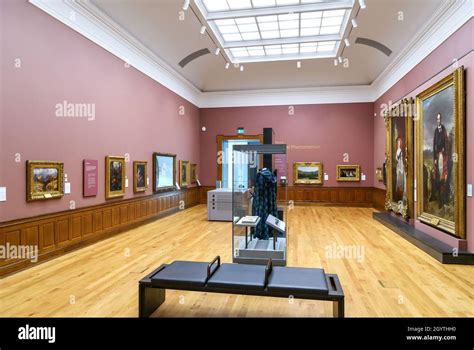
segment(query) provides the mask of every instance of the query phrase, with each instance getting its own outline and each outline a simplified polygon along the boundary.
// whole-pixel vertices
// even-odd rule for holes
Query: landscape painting
[[[298,162],[294,164],[294,184],[322,184],[322,174],[323,170],[322,163],[316,162]]]
[[[59,162],[39,161],[27,161],[27,201],[43,200],[48,199],[59,198],[64,195],[63,163]]]

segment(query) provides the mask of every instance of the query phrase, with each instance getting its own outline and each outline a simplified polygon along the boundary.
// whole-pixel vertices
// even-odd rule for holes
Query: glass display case
[[[286,182],[288,176],[287,145],[235,145],[233,149],[232,166],[232,207],[233,259],[234,263],[266,264],[271,257],[274,265],[286,266],[288,234],[287,217],[288,198]]]

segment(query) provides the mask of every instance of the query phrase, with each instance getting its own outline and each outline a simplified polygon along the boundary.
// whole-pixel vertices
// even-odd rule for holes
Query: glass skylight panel
[[[215,35],[229,61],[247,62],[273,60],[306,58],[329,57],[336,56],[344,39],[343,34],[351,18],[349,14],[353,11],[346,1],[332,0],[194,0],[207,21],[208,27]],[[354,7],[358,0],[354,0]],[[283,10],[285,6],[290,8]]]

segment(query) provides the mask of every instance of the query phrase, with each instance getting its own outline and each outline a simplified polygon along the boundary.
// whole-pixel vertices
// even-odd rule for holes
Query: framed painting
[[[375,172],[376,178],[379,182],[383,182],[384,180],[383,171],[382,167],[378,167]]]
[[[179,162],[179,186],[182,187],[187,187],[190,183],[190,165],[189,161],[185,161],[181,160]]]
[[[337,165],[337,181],[340,182],[356,182],[360,181],[360,165]]]
[[[62,162],[46,161],[30,161],[28,160],[26,164],[27,172],[27,201],[29,202],[39,200],[44,200],[57,198],[61,198],[64,194],[64,166]]]
[[[196,184],[197,182],[197,164],[191,164],[190,167],[190,174],[191,172],[190,178],[191,184]]]
[[[147,181],[148,175],[147,170],[147,166],[148,162],[146,161],[134,161],[133,164],[133,171],[134,191],[135,193],[144,192],[147,190],[148,186]]]
[[[323,183],[323,164],[319,162],[295,162],[294,165],[294,184],[318,185]]]
[[[413,136],[414,100],[412,98],[403,100],[386,113],[385,117],[386,131],[386,153],[387,157],[386,164],[386,183],[387,189],[386,194],[385,209],[400,214],[404,219],[413,218],[414,190],[414,149]]]
[[[417,113],[416,123],[417,137],[416,141],[417,157],[417,218],[422,222],[461,238],[465,238],[466,203],[465,152],[465,131],[464,68],[460,67],[449,75],[421,93],[416,97]]]
[[[176,154],[160,153],[155,152],[153,155],[153,191],[158,192],[175,191],[176,171]]]
[[[114,198],[123,197],[125,194],[125,157],[119,156],[106,156],[105,173],[105,193],[106,199],[110,199]]]

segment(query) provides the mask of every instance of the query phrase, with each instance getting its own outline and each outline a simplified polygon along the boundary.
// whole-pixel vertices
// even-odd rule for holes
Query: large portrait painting
[[[294,165],[294,181],[293,179],[294,184],[305,184],[309,185],[318,184],[323,184],[323,167],[322,163],[316,162],[295,162]]]
[[[465,238],[465,151],[464,72],[464,68],[462,67],[417,96],[417,216],[419,220],[458,237]]]
[[[179,162],[179,170],[180,168],[179,175],[179,183],[180,187],[187,187],[190,183],[190,177],[191,179],[190,170],[190,165],[189,161],[185,161],[181,160]]]
[[[133,166],[134,170],[133,174],[134,186],[134,192],[136,193],[140,192],[144,192],[148,189],[147,180],[148,175],[147,170],[148,162],[144,161],[134,161]]]
[[[413,217],[414,190],[413,179],[414,175],[413,164],[414,159],[413,155],[414,149],[413,134],[414,101],[412,97],[411,99],[405,99],[388,111],[385,116],[385,120],[387,129],[387,141],[386,150],[387,158],[385,163],[387,180],[386,184],[387,190],[385,208],[401,215],[406,219]]]
[[[117,156],[107,156],[106,159],[105,169],[106,171],[106,178],[105,185],[106,199],[121,197],[125,196],[125,157]]]
[[[27,161],[27,201],[46,200],[46,199],[61,198],[64,194],[63,163],[59,162],[45,161]]]
[[[176,154],[159,153],[153,153],[153,187],[154,192],[160,192],[171,191],[175,190],[176,172]]]

